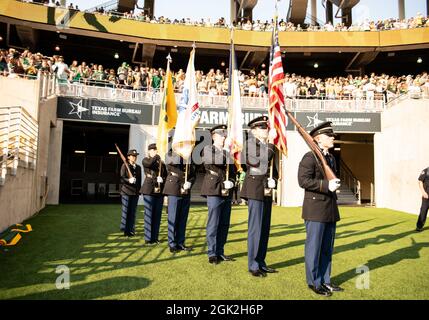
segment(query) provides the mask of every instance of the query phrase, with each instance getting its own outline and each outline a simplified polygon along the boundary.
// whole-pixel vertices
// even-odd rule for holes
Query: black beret
[[[248,126],[252,129],[256,127],[260,127],[265,129],[268,128],[268,116],[262,116],[255,118],[248,123]]]
[[[131,155],[136,156],[140,154],[136,151],[138,150],[132,149],[131,149],[127,152],[127,156]]]
[[[322,123],[310,131],[310,134],[313,138],[321,134],[325,134],[329,136],[335,136],[335,134],[332,127],[332,123],[329,121],[327,121]]]
[[[154,149],[152,150],[157,150],[157,148],[156,143],[151,143],[153,144],[149,144],[148,149],[149,150]]]

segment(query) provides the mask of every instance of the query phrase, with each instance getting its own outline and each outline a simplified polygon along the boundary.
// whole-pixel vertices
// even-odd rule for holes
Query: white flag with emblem
[[[193,48],[191,52],[186,74],[183,92],[178,107],[178,115],[172,146],[173,151],[185,159],[189,159],[196,141],[195,134],[195,129],[199,122],[201,114],[197,98],[198,98],[197,91],[194,62],[195,52],[195,48]]]

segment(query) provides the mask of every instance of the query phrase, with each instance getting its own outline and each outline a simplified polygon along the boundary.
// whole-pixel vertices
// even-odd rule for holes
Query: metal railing
[[[116,88],[101,86],[92,86],[76,83],[70,84],[66,83],[57,85],[57,95],[62,96],[97,99],[114,101],[157,105],[161,104],[163,91],[155,90],[145,91]],[[286,99],[285,102],[287,109],[293,111],[315,111],[346,112],[382,112],[385,107],[385,103],[383,99],[349,99],[345,100],[311,99]],[[224,95],[210,95],[200,94],[198,97],[199,104],[204,107],[227,108],[228,102],[228,97]],[[254,97],[242,96],[241,101],[242,107],[248,109],[267,109],[269,104],[268,98],[264,97]],[[176,101],[180,101],[181,93],[176,93]]]
[[[39,88],[40,92],[39,93],[40,99],[47,99],[56,95],[57,89],[57,80],[54,74],[50,73],[45,73],[39,72],[37,78],[40,84]]]
[[[346,164],[343,160],[340,160],[340,179],[342,184],[347,187],[347,189],[351,190],[356,198],[357,204],[361,205],[361,185],[360,181],[356,178],[351,170]]]
[[[390,108],[396,105],[397,105],[403,101],[409,99],[419,99],[417,100],[424,99],[429,99],[429,88],[426,88],[420,92],[409,92],[401,94],[397,96],[393,97],[387,101],[386,106],[386,108]]]
[[[38,139],[38,125],[36,120],[22,107],[0,107],[0,146],[1,150],[0,163],[1,172],[0,173],[0,186],[4,185],[9,170],[11,175],[16,175],[18,167],[34,169],[36,166]]]

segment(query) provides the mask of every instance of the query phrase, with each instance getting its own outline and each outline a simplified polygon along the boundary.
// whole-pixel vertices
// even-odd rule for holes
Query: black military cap
[[[154,149],[152,150],[157,150],[157,148],[156,143],[151,143],[153,144],[149,144],[148,149],[149,150]]]
[[[134,155],[132,156],[136,156],[140,154],[136,151],[138,150],[132,149],[130,149],[127,154],[127,156]]]
[[[216,133],[221,134],[225,134],[225,129],[226,131],[227,127],[226,125],[219,125],[215,126],[210,129],[210,133],[212,134]]]
[[[313,138],[321,134],[325,134],[329,136],[335,136],[335,134],[332,127],[332,123],[329,121],[325,121],[327,122],[324,122],[319,125],[312,130],[311,129],[310,134]]]
[[[258,127],[262,128],[263,129],[267,129],[268,127],[268,116],[261,116],[256,118],[255,118],[248,123],[248,126],[252,129]]]

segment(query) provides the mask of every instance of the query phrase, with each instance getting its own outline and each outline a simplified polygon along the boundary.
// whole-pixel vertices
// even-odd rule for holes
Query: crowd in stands
[[[287,22],[282,19],[279,22],[279,31],[371,31],[394,30],[415,28],[424,27],[429,27],[429,17],[423,16],[420,12],[414,17],[404,20],[392,18],[383,20],[373,21],[366,19],[363,21],[354,23],[350,26],[347,26],[342,23],[333,24],[327,23],[323,25],[299,24],[296,25],[291,22]],[[145,22],[161,24],[177,24],[194,26],[213,27],[229,28],[230,26],[223,17],[215,21],[211,21],[210,18],[205,19],[203,18],[198,21],[193,21],[189,18],[177,19],[172,20],[167,17],[161,16],[157,17],[151,16],[142,11],[138,12],[130,11],[131,12],[120,13],[110,10],[106,10],[102,7],[94,9],[96,13],[108,15],[114,15]],[[234,28],[251,31],[272,31],[274,23],[273,20],[269,21],[243,19],[233,23]],[[45,5],[50,6],[62,6],[58,0],[37,0]],[[72,2],[67,8],[74,10],[79,10],[78,6],[74,6]],[[21,0],[26,2],[37,2],[32,0]]]
[[[39,72],[47,74],[56,74],[59,83],[79,83],[114,88],[120,88],[132,90],[155,91],[162,90],[164,78],[166,74],[165,69],[136,66],[131,66],[124,61],[118,68],[105,68],[104,65],[74,61],[69,65],[65,63],[62,56],[47,57],[39,53],[33,53],[28,50],[21,52],[11,48],[7,50],[0,50],[0,75],[10,77],[36,78]],[[422,93],[429,97],[429,74],[425,72],[415,76],[407,75],[399,76],[379,75],[373,74],[362,76],[339,76],[322,79],[286,73],[284,83],[284,93],[287,98],[326,99],[387,99],[403,93],[417,94]],[[212,68],[207,72],[196,70],[197,89],[200,94],[214,96],[228,94],[228,69],[223,72],[219,69]],[[257,97],[266,97],[268,89],[268,76],[265,70],[256,71],[252,70],[247,73],[240,72],[239,80],[242,96]],[[172,73],[175,92],[182,92],[186,73],[181,69]]]

